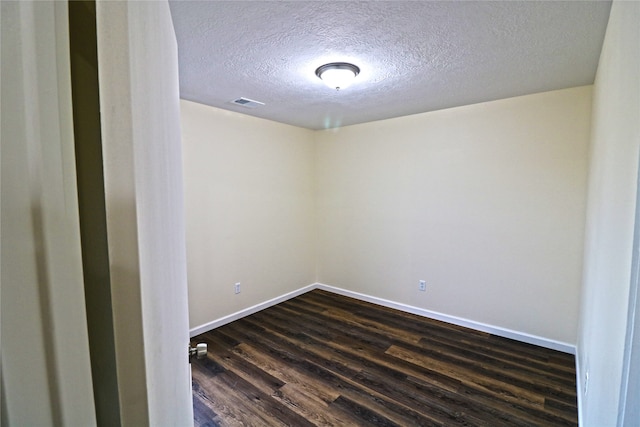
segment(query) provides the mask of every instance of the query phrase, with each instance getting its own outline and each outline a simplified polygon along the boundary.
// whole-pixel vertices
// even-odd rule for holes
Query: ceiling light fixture
[[[360,70],[357,66],[349,63],[339,62],[331,63],[320,66],[315,72],[318,77],[329,87],[337,90],[344,89],[352,83],[355,77],[359,74]]]

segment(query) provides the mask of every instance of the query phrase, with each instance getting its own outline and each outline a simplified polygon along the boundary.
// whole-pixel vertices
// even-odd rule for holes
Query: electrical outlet
[[[424,280],[420,280],[419,283],[419,288],[418,286],[419,291],[426,291],[426,281]]]
[[[239,294],[241,291],[241,287],[240,289],[241,283],[239,282],[235,284],[234,288],[235,294]]]

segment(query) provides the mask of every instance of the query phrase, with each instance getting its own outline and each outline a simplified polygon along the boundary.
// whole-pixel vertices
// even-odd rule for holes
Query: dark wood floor
[[[541,426],[577,425],[575,369],[573,356],[401,312],[318,290],[310,292],[194,338],[192,342],[208,342],[209,358],[193,362],[193,395],[196,426],[305,426],[320,425],[415,426],[430,425]]]

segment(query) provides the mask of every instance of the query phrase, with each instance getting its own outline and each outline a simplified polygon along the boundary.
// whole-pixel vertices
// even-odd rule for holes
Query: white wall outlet
[[[418,286],[419,291],[426,291],[426,281],[424,280],[420,280],[419,283],[419,288]]]
[[[240,285],[241,287],[241,283],[239,282],[237,283],[235,283],[234,288],[235,294],[239,294],[241,290]]]

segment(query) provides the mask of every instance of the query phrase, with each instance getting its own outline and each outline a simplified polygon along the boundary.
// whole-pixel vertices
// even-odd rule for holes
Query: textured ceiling
[[[609,1],[471,1],[190,1],[174,1],[170,3],[178,43],[181,98],[309,129],[330,128],[539,92],[589,84],[593,83],[610,8]],[[316,68],[328,62],[350,62],[360,66],[361,72],[351,87],[338,92],[327,87],[315,75]],[[265,103],[261,108],[249,109],[229,102],[241,96]]]

